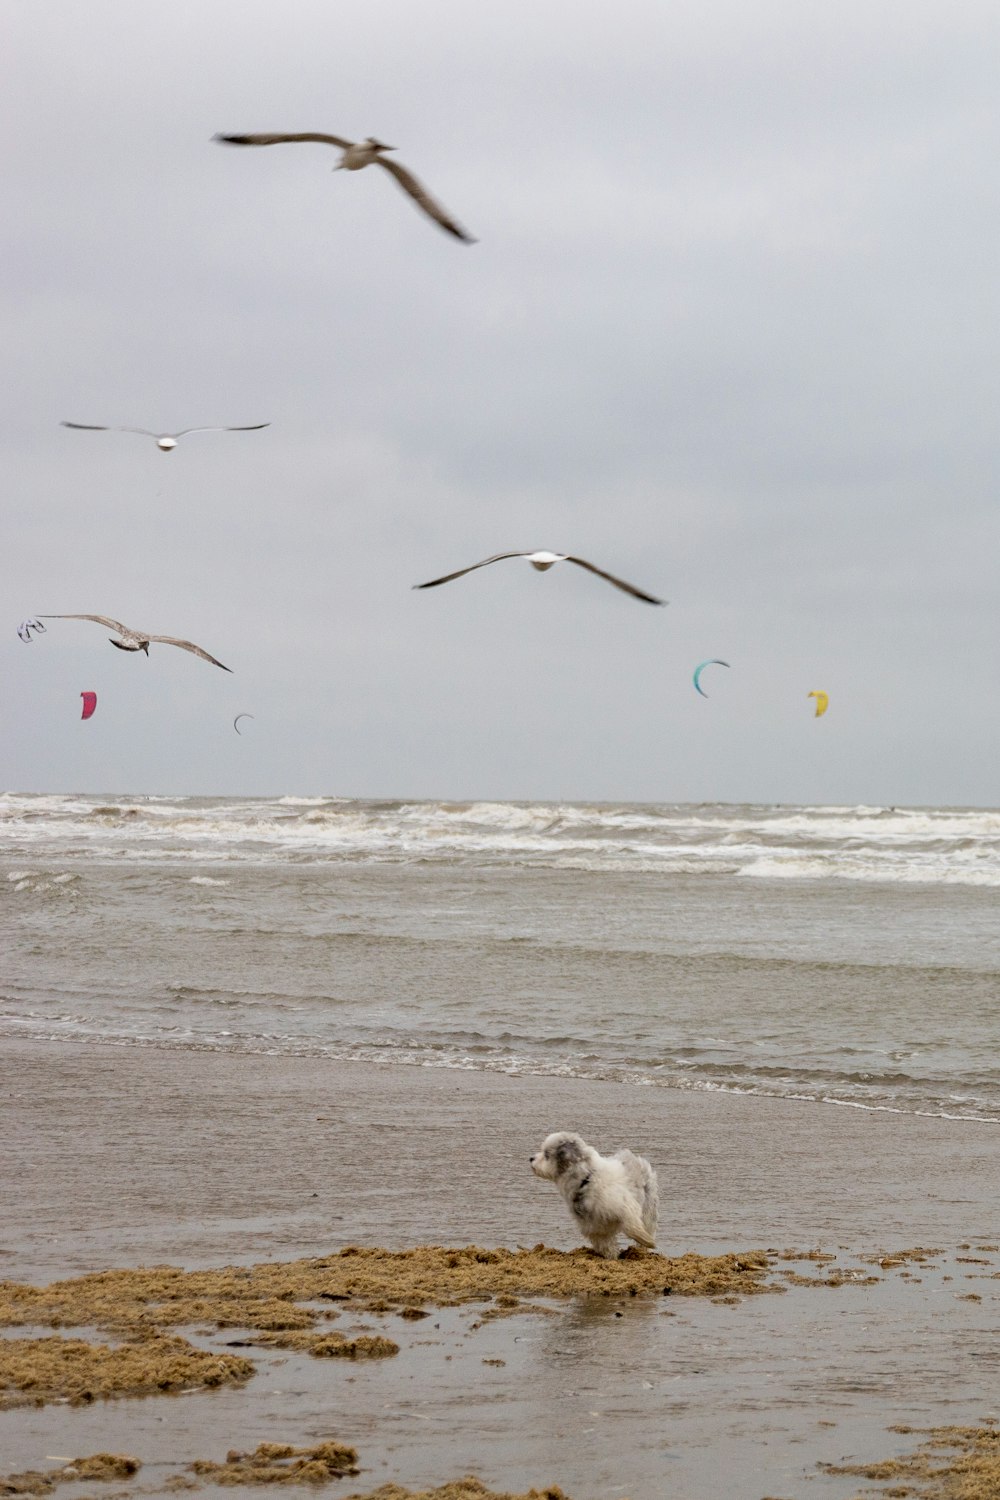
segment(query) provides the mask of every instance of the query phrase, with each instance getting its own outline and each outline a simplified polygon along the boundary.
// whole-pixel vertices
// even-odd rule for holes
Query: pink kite
[[[89,719],[93,714],[96,708],[97,698],[96,692],[90,691],[83,691],[80,696],[83,700],[82,717],[83,720]]]

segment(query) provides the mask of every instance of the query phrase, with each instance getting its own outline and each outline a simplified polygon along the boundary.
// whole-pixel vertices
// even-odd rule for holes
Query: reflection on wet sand
[[[0,1342],[53,1339],[140,1353],[172,1339],[209,1361],[246,1360],[253,1375],[214,1387],[196,1372],[151,1399],[57,1399],[0,1412],[0,1468],[44,1473],[73,1454],[135,1455],[143,1467],[130,1491],[145,1496],[197,1484],[205,1500],[223,1500],[235,1487],[189,1465],[252,1459],[263,1443],[292,1449],[286,1467],[323,1443],[357,1452],[357,1494],[478,1500],[557,1485],[573,1500],[721,1500],[850,1499],[878,1482],[852,1471],[909,1455],[916,1441],[892,1427],[989,1429],[1000,1373],[996,1334],[1000,1273],[994,1127],[726,1095],[693,1095],[588,1082],[151,1050],[8,1043],[0,1057],[7,1110],[3,1215],[0,1221]],[[639,1253],[604,1262],[576,1245],[561,1202],[530,1176],[527,1160],[550,1125],[582,1123],[594,1140],[632,1140],[658,1164],[664,1193],[662,1255]],[[288,1493],[269,1481],[251,1493]],[[345,1500],[343,1477],[325,1491]]]
[[[107,1271],[38,1288],[11,1281],[0,1285],[0,1320],[19,1335],[0,1339],[0,1384],[6,1355],[38,1350],[39,1371],[24,1363],[18,1400],[38,1403],[3,1415],[10,1450],[27,1465],[83,1436],[136,1452],[143,1464],[143,1494],[181,1485],[266,1487],[356,1471],[392,1481],[355,1499],[491,1500],[514,1483],[520,1496],[642,1500],[675,1474],[692,1500],[733,1497],[798,1496],[805,1475],[819,1462],[829,1500],[853,1498],[857,1479],[924,1485],[913,1496],[990,1500],[992,1428],[965,1429],[948,1449],[938,1434],[914,1455],[877,1461],[892,1416],[969,1407],[978,1373],[998,1357],[978,1319],[982,1300],[996,1301],[1000,1259],[995,1243],[963,1244],[954,1250],[876,1247],[859,1252],[787,1249],[724,1257],[668,1257],[632,1252],[612,1263],[584,1251],[424,1247],[402,1252],[353,1247],[317,1260],[193,1271],[167,1267]],[[144,1360],[159,1349],[205,1362],[162,1381],[80,1382],[53,1383],[51,1349],[56,1343]],[[966,1377],[942,1387],[942,1365],[926,1356],[945,1318],[962,1339]],[[130,1401],[123,1407],[94,1398],[171,1392],[200,1396],[200,1405]],[[972,1478],[964,1491],[943,1487],[954,1465]],[[441,1483],[442,1469],[478,1471],[482,1478]],[[52,1335],[52,1325],[87,1335],[73,1340]],[[116,1344],[98,1346],[99,1330],[114,1330]],[[566,1488],[531,1488],[548,1475]],[[225,1360],[237,1385],[224,1389]]]

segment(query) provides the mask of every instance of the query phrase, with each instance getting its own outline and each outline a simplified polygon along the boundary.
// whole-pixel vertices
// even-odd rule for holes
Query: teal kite
[[[728,668],[730,664],[720,659],[707,659],[699,664],[695,669],[693,675],[693,684],[696,690],[704,697],[708,696],[700,686],[700,676],[704,668],[713,664],[722,666]]]

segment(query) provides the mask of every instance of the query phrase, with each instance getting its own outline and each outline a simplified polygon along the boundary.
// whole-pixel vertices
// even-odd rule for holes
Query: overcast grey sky
[[[835,6],[804,0],[511,0],[506,2],[174,0],[168,5],[3,2],[4,264],[3,717],[0,786],[13,790],[998,804],[1000,280],[1000,15],[994,1],[846,0]],[[384,172],[332,175],[338,154],[318,144],[247,150],[213,144],[214,132],[318,130],[384,139],[481,242],[464,247],[423,217]],[[232,676],[169,646],[136,657],[112,650],[98,625],[58,620],[26,647],[15,628],[29,614],[90,611],[199,642],[235,670]],[[672,602],[654,610],[567,565],[542,574],[508,561],[427,593],[410,586],[501,550],[574,551]],[[66,431],[60,419],[168,429],[203,423],[273,423],[263,433],[194,435],[169,455],[137,436]],[[715,655],[732,663],[705,680],[707,702],[690,685],[695,663]],[[98,691],[95,718],[79,722],[82,689]],[[827,717],[813,718],[813,688],[830,693]]]

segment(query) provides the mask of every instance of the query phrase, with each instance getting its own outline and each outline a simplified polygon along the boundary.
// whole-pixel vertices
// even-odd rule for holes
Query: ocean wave
[[[46,870],[40,871],[16,870],[7,874],[10,889],[15,893],[29,892],[33,894],[40,894],[50,891],[65,892],[82,883],[82,876],[77,872],[66,871],[54,873]]]
[[[274,799],[0,795],[0,825],[9,851],[59,860],[100,856],[160,862],[190,858],[224,863],[358,863],[481,865],[782,881],[823,880],[1000,887],[1000,812],[992,809],[693,805],[402,801],[286,796]]]
[[[346,799],[331,797],[306,797],[287,795],[275,799],[278,806],[315,806],[327,804],[335,804]]]
[[[832,880],[911,885],[956,885],[978,887],[1000,887],[1000,860],[986,868],[976,868],[947,858],[948,851],[941,851],[941,858],[934,861],[911,859],[889,859],[880,851],[873,851],[867,859],[858,857],[856,853],[808,857],[797,853],[760,858],[748,863],[738,872],[741,878],[769,880]]]

